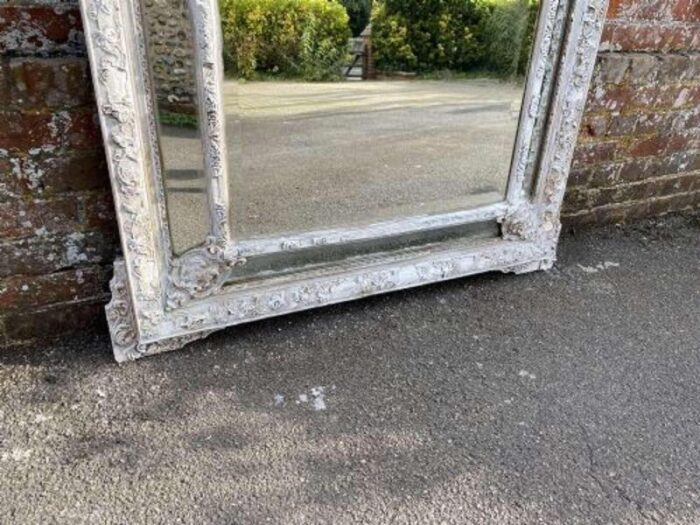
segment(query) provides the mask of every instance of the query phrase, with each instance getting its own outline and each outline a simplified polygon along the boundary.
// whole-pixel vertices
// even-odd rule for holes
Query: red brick
[[[653,176],[649,171],[649,165],[654,162],[655,159],[629,159],[622,165],[618,174],[618,179],[623,182],[632,182],[640,180],[648,176]]]
[[[35,54],[44,55],[60,52],[71,54],[80,54],[84,53],[81,18],[78,7],[58,4],[54,6],[46,5],[32,5],[6,6],[0,7],[0,53],[4,54],[8,53],[16,55],[31,55]]]
[[[589,93],[586,109],[590,112],[608,111],[613,112],[629,111],[636,107],[647,111],[652,108],[664,108],[679,107],[690,104],[696,92],[694,87],[688,87],[680,85],[655,85],[643,86],[610,84],[605,86],[595,86]]]
[[[653,178],[665,175],[694,171],[700,169],[700,154],[689,152],[680,152],[662,157],[650,157],[638,159],[628,159],[622,164],[618,177],[621,182],[632,182],[641,180],[647,178]]]
[[[614,160],[618,146],[618,142],[594,142],[590,143],[584,142],[578,144],[573,155],[573,167],[590,164]]]
[[[627,222],[631,208],[637,205],[631,206],[630,203],[614,203],[616,204],[607,205],[595,208],[591,211],[591,224],[604,224],[606,223],[619,224]]]
[[[84,149],[92,149],[102,144],[101,134],[98,117],[93,108],[85,110],[77,110],[71,113],[71,118],[67,120],[67,124],[65,128],[65,135],[66,139],[64,146],[77,150]]]
[[[0,238],[16,238],[55,233],[69,233],[83,229],[79,212],[77,200],[73,197],[56,199],[24,201],[20,200],[16,201],[14,206],[3,206],[0,210]]]
[[[28,195],[44,197],[61,192],[100,189],[108,190],[109,186],[109,178],[102,148],[95,150],[91,150],[71,152],[44,153],[40,152],[34,155],[20,155],[6,160],[11,167],[12,171],[6,171],[0,170],[0,184],[5,181],[13,187],[17,194],[23,193]]]
[[[658,81],[668,83],[671,79],[666,75],[661,77],[659,74],[663,66],[663,63],[658,55],[643,53],[630,54],[630,65],[627,77],[630,83],[637,85],[647,85]]]
[[[688,112],[683,112],[679,114],[674,122],[673,128],[675,131],[695,129],[696,128],[700,128],[700,106]]]
[[[630,203],[623,204],[624,214],[624,218],[622,222],[628,223],[647,217],[652,216],[650,204],[651,202],[648,198],[643,201],[639,201]],[[599,217],[603,217],[602,213]]]
[[[112,264],[118,249],[118,238],[112,235],[101,232],[76,232],[69,234],[60,234],[9,241],[0,242],[0,278],[21,274],[39,275],[88,265],[101,264]]]
[[[106,331],[106,321],[104,311],[104,298],[60,304],[26,312],[13,312],[0,317],[5,327],[6,344],[14,344],[25,343],[37,340],[45,340],[73,333],[94,333]]]
[[[32,148],[39,148],[46,145],[55,147],[56,137],[50,126],[53,118],[52,114],[40,113],[27,113],[16,111],[5,111],[0,113],[0,121],[4,123],[0,128],[0,149],[27,151]]]
[[[700,22],[700,3],[696,0],[675,0],[672,3],[672,15],[675,20],[684,21]]]
[[[615,224],[634,221],[642,218],[662,215],[670,212],[693,209],[697,208],[700,201],[700,192],[687,193],[671,195],[638,201],[608,204],[591,209],[563,215],[562,220],[565,227],[584,227],[609,223]]]
[[[567,194],[564,200],[564,204],[562,210],[564,214],[572,213],[581,210],[592,208],[593,206],[592,202],[596,199],[596,195],[599,190],[590,188],[579,188],[574,190],[569,194]]]
[[[616,163],[605,163],[590,167],[589,186],[593,188],[609,186],[613,185],[618,182],[621,169],[624,164]]]
[[[117,233],[117,225],[112,194],[106,193],[93,193],[87,194],[81,198],[81,202],[84,212],[86,226],[91,229],[107,232]]]
[[[617,26],[609,20],[604,26],[601,35],[600,45],[599,52],[604,52],[623,51],[619,49],[615,49],[614,41],[615,37],[614,33]]]
[[[50,150],[54,148],[93,149],[101,144],[101,136],[96,115],[93,108],[79,108],[47,113],[28,111],[10,111],[0,112],[0,120],[6,124],[0,127],[0,149],[6,149],[11,151]]]
[[[579,228],[589,228],[595,225],[596,216],[590,209],[583,212],[575,212],[575,210],[570,213],[562,213],[561,219],[564,230],[573,230]]]
[[[684,152],[679,155],[683,155],[682,171],[696,171],[700,170],[700,152],[697,151],[693,152]]]
[[[692,132],[686,132],[675,134],[670,136],[667,142],[666,153],[679,152],[693,150],[700,148],[700,134],[690,131]]]
[[[12,59],[9,64],[9,84],[10,101],[15,108],[24,109],[57,108],[62,109],[84,105],[93,103],[93,93],[89,69],[86,59],[79,57],[69,57],[65,58],[20,58]]]
[[[660,62],[658,74],[659,79],[663,79],[668,82],[679,81],[696,81],[700,80],[700,56],[696,52],[691,54],[675,54],[655,55]]]
[[[685,106],[696,108],[700,103],[700,86],[695,85],[693,86],[685,86],[680,89],[675,100],[674,99],[673,107],[677,108]]]
[[[5,158],[0,158],[0,203],[12,201],[19,198],[22,192],[22,187],[15,173],[15,169],[12,160]]]
[[[585,115],[582,120],[580,128],[579,139],[586,139],[599,137],[603,137],[606,135],[608,124],[608,117],[605,115]]]
[[[693,193],[683,193],[652,199],[648,202],[649,210],[649,216],[656,216],[665,214],[671,212],[697,208],[700,195],[697,191]]]
[[[650,112],[637,115],[634,127],[629,133],[630,134],[644,135],[655,134],[660,130],[670,129],[676,116],[676,113],[666,112],[667,113],[655,112]]]
[[[696,172],[697,173],[688,173],[673,177],[667,178],[661,181],[657,181],[654,185],[655,190],[652,195],[668,195],[682,193],[687,193],[697,188],[698,181],[700,180],[700,174]]]
[[[603,31],[602,50],[629,51],[667,52],[676,51],[696,51],[700,49],[700,33],[695,26],[680,26],[673,24],[663,24],[656,22],[629,23],[609,22]]]
[[[4,108],[9,107],[11,100],[10,92],[11,88],[9,59],[6,57],[0,57],[0,107]]]
[[[608,5],[607,18],[609,19],[613,19],[617,17],[620,11],[623,6],[623,0],[610,0]]]
[[[608,11],[608,18],[620,18],[634,20],[668,20],[672,18],[671,2],[667,0],[610,0]]]
[[[662,197],[669,195],[686,194],[693,190],[697,180],[697,174],[686,174],[675,177],[667,177],[660,179],[647,179],[631,184],[625,184],[606,188],[575,191],[574,201],[568,201],[569,206],[563,211],[572,212],[578,209],[597,208],[608,205],[635,202],[647,202],[651,199]],[[585,207],[578,206],[576,200],[582,201],[586,203]]]
[[[590,167],[584,166],[579,166],[571,169],[568,177],[567,186],[567,191],[570,191],[574,188],[584,188],[590,185],[590,175],[591,177]]]
[[[637,184],[632,184],[616,186],[608,188],[601,188],[591,195],[589,202],[591,209],[603,205],[643,199],[646,195],[648,189],[645,183],[639,183]]]
[[[107,296],[109,273],[107,267],[93,266],[38,276],[15,275],[0,281],[0,315],[5,312],[31,309],[57,303],[89,299],[103,299]]]
[[[664,135],[657,135],[633,141],[626,151],[627,155],[634,157],[652,156],[686,150],[695,149],[698,145],[698,138],[692,133],[684,133],[686,134]]]
[[[634,141],[630,146],[627,152],[630,156],[640,157],[658,155],[664,152],[667,146],[667,139],[664,137],[659,135]]]
[[[638,124],[639,115],[635,114],[618,115],[620,114],[611,116],[606,133],[606,137],[618,137],[633,134],[635,131]]]
[[[628,71],[631,65],[631,56],[619,53],[599,53],[594,72],[594,80],[602,84],[609,83],[620,84],[626,79]]]

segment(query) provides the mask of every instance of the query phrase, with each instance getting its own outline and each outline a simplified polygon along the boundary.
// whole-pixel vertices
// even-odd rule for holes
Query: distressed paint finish
[[[229,325],[489,270],[525,272],[552,266],[559,230],[559,209],[599,40],[606,6],[605,0],[561,2],[567,11],[555,8],[560,2],[545,2],[537,47],[528,84],[528,111],[523,116],[516,154],[530,155],[532,131],[542,115],[537,109],[546,71],[556,71],[554,100],[550,116],[550,125],[542,141],[541,166],[532,195],[524,188],[523,162],[516,162],[516,173],[511,176],[508,201],[497,219],[502,223],[503,237],[495,241],[476,245],[449,241],[429,250],[361,257],[330,269],[305,272],[246,285],[224,286],[229,267],[244,263],[235,239],[230,238],[224,132],[220,85],[222,71],[217,4],[214,0],[191,0],[189,4],[195,29],[198,84],[211,214],[211,235],[206,244],[175,258],[162,254],[170,252],[163,215],[162,190],[150,191],[153,186],[163,186],[148,146],[154,137],[154,121],[138,95],[149,90],[143,75],[142,23],[137,8],[111,0],[82,0],[83,13],[113,186],[125,258],[117,267],[112,286],[114,298],[107,308],[116,359],[122,361],[177,347],[207,332]],[[551,34],[564,18],[569,26],[556,57],[547,51]],[[547,65],[555,60],[555,70]],[[342,235],[342,230],[328,235]]]
[[[148,178],[153,169],[150,163],[149,135],[144,117],[146,113],[144,103],[141,71],[143,47],[136,44],[140,40],[139,27],[132,22],[137,19],[132,2],[114,2],[107,0],[95,0],[83,5],[82,11],[86,35],[92,51],[91,66],[111,180],[123,250],[126,255],[127,273],[132,277],[126,281],[126,289],[132,301],[139,305],[139,314],[128,318],[135,325],[129,329],[140,335],[140,324],[159,315],[162,284],[158,242],[159,238],[160,210]]]

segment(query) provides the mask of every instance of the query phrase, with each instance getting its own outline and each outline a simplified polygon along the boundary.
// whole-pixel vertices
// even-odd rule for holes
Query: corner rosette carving
[[[117,362],[132,361],[144,356],[177,349],[193,341],[208,336],[212,331],[204,331],[172,338],[162,341],[144,344],[140,343],[131,300],[128,289],[125,264],[123,260],[117,260],[114,265],[114,275],[110,283],[112,298],[105,308],[107,319],[109,323],[114,356]]]
[[[166,308],[173,309],[182,306],[193,300],[205,298],[219,291],[225,283],[232,268],[245,264],[246,260],[210,238],[205,245],[193,249],[174,259],[172,265],[168,279],[166,295]]]
[[[558,219],[558,215],[547,212],[536,207],[531,204],[528,204],[517,208],[503,218],[501,222],[501,228],[503,239],[513,241],[524,241],[533,242],[540,246],[543,250],[552,251],[556,245],[560,230],[560,223]]]
[[[534,207],[530,204],[526,204],[517,207],[508,212],[501,221],[501,227],[503,238],[509,240],[531,241],[536,239],[539,235],[539,224]]]

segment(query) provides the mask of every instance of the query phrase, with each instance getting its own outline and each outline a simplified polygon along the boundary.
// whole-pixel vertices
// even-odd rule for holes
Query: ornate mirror
[[[560,228],[559,211],[604,19],[606,0],[164,0],[80,0],[122,242],[123,258],[116,261],[108,317],[116,360],[123,361],[178,347],[223,327],[376,294],[487,271],[525,272],[552,267]]]

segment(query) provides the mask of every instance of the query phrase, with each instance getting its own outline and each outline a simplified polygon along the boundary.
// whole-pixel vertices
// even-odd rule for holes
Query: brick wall
[[[0,9],[0,345],[76,330],[99,327],[103,322],[102,306],[108,297],[106,287],[117,245],[117,237],[107,175],[80,23],[80,14],[75,4],[11,2]]]
[[[566,223],[578,225],[627,221],[700,206],[700,0],[611,0],[600,53],[576,151],[563,211]]]
[[[108,297],[106,285],[118,243],[77,5],[54,0],[8,1],[0,7],[0,238],[0,345],[103,326],[102,306]],[[564,207],[565,222],[574,225],[622,221],[700,206],[700,0],[612,0],[609,16]]]

